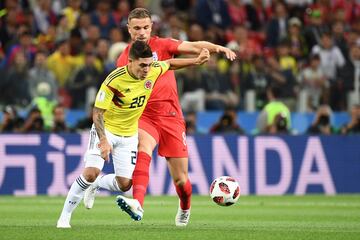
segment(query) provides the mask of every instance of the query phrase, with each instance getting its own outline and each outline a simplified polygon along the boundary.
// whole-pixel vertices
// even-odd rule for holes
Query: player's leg
[[[179,119],[172,119],[171,121],[165,120],[161,124],[162,127],[159,142],[159,154],[166,157],[169,170],[173,180],[180,202],[177,214],[175,220],[176,226],[186,226],[189,220],[190,216],[191,197],[192,191],[192,187],[189,179],[188,178],[188,155],[185,131],[185,125],[183,120]]]
[[[167,162],[169,171],[174,183],[178,197],[179,195],[181,209],[186,210],[190,209],[191,203],[191,197],[192,189],[190,181],[188,178],[188,158],[167,158]]]
[[[122,138],[117,145],[117,147],[113,150],[113,154],[114,170],[116,177],[117,182],[119,187],[123,190],[127,191],[131,187],[132,181],[132,177],[135,167],[137,154],[138,140],[138,135],[126,138]],[[117,198],[117,203],[120,208],[128,214],[134,220],[138,221],[142,219],[143,215],[143,210],[138,200],[124,197],[120,194]]]
[[[188,178],[188,154],[187,147],[184,121],[180,120],[173,120],[166,123],[162,122],[161,127],[161,133],[159,141],[159,147],[158,151],[161,156],[165,156],[167,160],[168,167],[174,183],[178,197],[179,195],[181,209],[186,210],[190,209],[191,197],[192,190],[190,182]]]
[[[92,184],[94,188],[100,188],[108,190],[113,192],[118,191],[126,192],[127,191],[131,188],[132,184],[132,180],[130,179],[119,176],[116,176],[116,174],[105,174],[107,175],[99,176],[96,180],[93,184]]]
[[[137,160],[135,168],[133,175],[133,198],[138,200],[142,207],[144,200],[145,196],[148,184],[149,184],[149,168],[151,160],[152,153],[155,148],[157,144],[158,138],[158,134],[156,128],[147,120],[142,117],[139,123],[139,140]]]
[[[70,222],[72,213],[79,204],[83,197],[85,192],[91,185],[99,175],[104,166],[104,161],[101,157],[100,149],[97,147],[99,142],[96,131],[94,125],[90,131],[90,136],[87,150],[84,157],[85,163],[85,168],[83,172],[74,182],[71,186],[65,201],[64,206],[59,219],[57,223],[57,228],[70,228]],[[113,143],[111,138],[107,137],[111,144]]]
[[[107,175],[99,176],[93,184],[85,191],[84,198],[84,204],[87,209],[91,209],[93,207],[96,195],[100,188],[108,190],[112,192],[125,192],[129,190],[131,188],[132,184],[132,180],[124,177],[118,176],[115,175],[117,174],[105,174]]]
[[[118,191],[122,190],[118,182],[117,178],[115,174],[105,174],[107,175],[98,176],[95,182],[85,191],[84,198],[84,205],[87,209],[91,209],[93,207],[95,200],[96,195],[100,188],[108,190],[112,192]]]
[[[114,147],[112,153],[113,160],[115,173],[103,175],[98,177],[94,183],[85,191],[84,200],[84,204],[87,209],[91,209],[93,207],[95,199],[97,193],[100,188],[108,190],[112,192],[127,191],[131,188],[132,184],[131,178],[123,177],[116,174],[116,167],[117,161],[121,161],[123,157],[126,158],[126,157],[130,158],[130,152],[126,155],[121,155],[123,150],[125,152],[128,150],[123,148],[123,141],[124,137],[117,136],[109,132],[106,132],[108,138],[111,142]],[[137,146],[137,139],[133,145]],[[132,137],[137,138],[137,136]],[[136,157],[136,155],[133,156]]]
[[[59,219],[57,223],[57,228],[70,228],[70,222],[72,213],[78,205],[82,199],[86,190],[95,180],[103,168],[104,164],[104,160],[101,158],[100,151],[97,147],[99,140],[97,136],[94,126],[90,131],[90,136],[87,150],[84,157],[85,163],[85,167],[83,173],[75,180],[71,186],[64,204],[62,212]]]
[[[176,226],[185,226],[188,224],[190,217],[191,200],[192,192],[192,186],[188,177],[188,158],[167,158],[167,162],[170,173],[173,179],[174,183],[179,199],[179,206],[178,211],[175,218],[175,222]]]
[[[70,223],[71,217],[73,212],[81,201],[87,188],[94,182],[103,167],[104,161],[101,157],[96,155],[92,155],[93,159],[87,161],[87,164],[82,174],[78,177],[76,179],[71,186],[65,201],[64,204],[63,209],[57,223],[57,228],[71,228]]]

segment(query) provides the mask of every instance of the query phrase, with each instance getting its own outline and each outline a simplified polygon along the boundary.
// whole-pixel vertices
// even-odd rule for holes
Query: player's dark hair
[[[136,40],[132,45],[130,49],[129,55],[130,59],[134,59],[133,60],[141,58],[147,58],[152,57],[152,51],[150,47],[146,42],[138,40]]]
[[[139,19],[150,18],[151,20],[151,16],[150,12],[147,9],[143,8],[137,8],[133,9],[129,14],[128,17],[128,21],[129,23],[131,19],[135,18]]]

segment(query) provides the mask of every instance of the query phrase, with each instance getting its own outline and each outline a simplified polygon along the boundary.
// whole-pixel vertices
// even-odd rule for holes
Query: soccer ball
[[[234,178],[227,176],[223,176],[216,178],[212,183],[210,187],[210,195],[213,201],[217,204],[221,206],[228,206],[232,205],[237,202],[240,196],[240,188],[238,183]]]

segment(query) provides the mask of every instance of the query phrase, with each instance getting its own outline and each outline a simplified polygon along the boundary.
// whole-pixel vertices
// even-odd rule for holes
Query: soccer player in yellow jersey
[[[157,79],[169,69],[173,70],[192,65],[199,65],[205,63],[209,58],[209,51],[204,48],[196,58],[172,59],[158,62],[153,60],[153,54],[149,45],[142,41],[135,41],[131,47],[129,57],[129,63],[125,66],[117,69],[110,73],[102,84],[96,98],[93,114],[93,126],[90,132],[89,145],[84,157],[85,163],[85,168],[82,174],[74,182],[69,191],[60,217],[57,223],[57,228],[70,228],[70,222],[72,213],[81,201],[84,195],[84,191],[93,183],[100,173],[104,165],[104,161],[109,161],[109,154],[112,153],[115,174],[108,174],[101,178],[98,182],[99,187],[107,189],[111,191],[125,191],[129,190],[132,184],[132,174],[135,168],[138,140],[138,121],[146,105]],[[143,211],[140,205],[139,205],[133,218],[141,220]]]

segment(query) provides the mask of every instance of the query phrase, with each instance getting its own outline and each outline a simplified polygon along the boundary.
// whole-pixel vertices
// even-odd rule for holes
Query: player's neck
[[[140,79],[136,77],[132,72],[130,65],[127,65],[126,67],[129,74],[133,79],[139,80]]]

